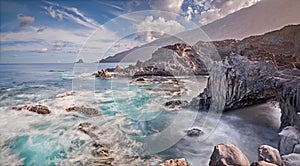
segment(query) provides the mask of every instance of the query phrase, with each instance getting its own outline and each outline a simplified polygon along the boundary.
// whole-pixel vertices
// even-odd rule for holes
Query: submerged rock
[[[164,104],[164,106],[168,107],[169,109],[173,109],[177,107],[181,107],[186,105],[189,103],[185,100],[171,100],[173,101],[169,101]]]
[[[203,135],[204,133],[201,129],[197,128],[193,128],[185,131],[187,134],[187,136],[192,137]]]
[[[87,115],[98,115],[102,113],[98,110],[94,108],[90,108],[82,106],[80,107],[74,106],[72,107],[66,108],[66,111],[69,112],[76,112],[83,113]]]
[[[250,165],[249,161],[247,158],[237,147],[230,143],[223,143],[225,144],[220,144],[216,145],[212,154],[210,158],[209,166],[224,166],[235,165],[246,166]]]
[[[76,93],[73,91],[71,92],[59,94],[56,95],[56,98],[64,98],[70,96],[72,96]]]
[[[177,159],[172,159],[164,161],[164,163],[160,163],[159,166],[192,166],[192,164],[188,163],[184,158],[181,158]]]
[[[20,111],[22,110],[26,110],[37,113],[38,114],[50,114],[51,112],[47,106],[43,106],[43,105],[38,104],[36,105],[27,105],[20,107],[12,107],[12,109]]]
[[[95,72],[97,73],[92,74],[96,77],[103,78],[109,78],[113,76],[109,73],[108,69],[101,69],[102,70]]]
[[[281,161],[281,157],[278,150],[270,146],[266,145],[261,145],[258,149],[259,154],[258,155],[258,161],[263,161],[274,164],[280,166],[284,165],[283,164],[282,159]]]

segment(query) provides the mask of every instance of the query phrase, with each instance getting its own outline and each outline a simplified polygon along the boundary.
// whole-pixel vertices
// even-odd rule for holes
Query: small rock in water
[[[177,159],[173,159],[167,160],[163,163],[160,163],[159,166],[192,166],[191,164],[187,162],[184,158],[181,158]]]
[[[138,78],[137,77],[136,82],[144,82],[146,80],[142,77]]]
[[[56,95],[56,98],[64,98],[65,97],[72,96],[76,93],[72,91],[72,92],[65,93],[59,94]]]
[[[191,128],[193,129],[186,130],[187,136],[190,136],[191,137],[203,135],[204,133],[201,129],[197,128]]]
[[[89,115],[99,115],[100,113],[100,111],[96,109],[92,108],[89,108],[81,106],[81,107],[74,106],[72,107],[66,108],[66,111],[69,112],[74,112],[72,111],[83,113]]]
[[[175,107],[179,107],[187,104],[188,102],[185,100],[172,100],[174,101],[169,101],[164,104],[165,106],[171,109],[174,109]]]
[[[36,105],[31,105],[27,106],[27,105],[20,107],[13,107],[11,108],[18,111],[25,110],[26,110],[40,114],[50,114],[51,112],[48,107],[38,104]]]

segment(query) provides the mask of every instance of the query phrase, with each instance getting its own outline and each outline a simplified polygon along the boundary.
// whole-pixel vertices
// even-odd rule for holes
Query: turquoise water
[[[99,127],[98,139],[110,145],[110,149],[113,151],[112,156],[116,165],[156,165],[163,160],[176,157],[185,157],[195,165],[202,165],[207,164],[214,145],[226,141],[232,142],[239,146],[251,160],[255,160],[257,146],[261,144],[268,144],[276,146],[276,133],[278,113],[278,109],[269,106],[249,108],[248,112],[254,111],[256,115],[262,114],[254,110],[261,109],[263,113],[274,114],[269,120],[273,125],[254,123],[255,117],[246,116],[233,112],[224,114],[221,119],[205,118],[208,114],[190,109],[181,109],[177,111],[171,111],[162,105],[167,101],[177,99],[190,100],[202,91],[206,84],[206,77],[195,78],[183,77],[175,78],[183,82],[175,86],[172,81],[156,79],[156,81],[144,83],[136,83],[127,78],[96,79],[91,75],[91,71],[101,68],[115,66],[115,64],[74,64],[0,64],[0,157],[0,165],[77,165],[84,164],[96,158],[91,155],[91,138],[78,130],[78,125],[83,122],[88,122]],[[10,107],[36,103],[46,105],[52,112],[48,115],[40,115],[26,111],[15,111]],[[82,106],[95,108],[101,111],[101,115],[90,116],[83,114],[64,111],[71,106]],[[199,127],[208,134],[206,139],[185,136],[185,130],[191,127]],[[201,124],[205,120],[218,124],[212,133],[207,132],[206,127]],[[55,97],[59,94],[71,92],[75,91],[74,95],[61,98]],[[174,93],[169,90],[178,88],[178,92]],[[150,137],[156,135],[155,139],[151,142]]]

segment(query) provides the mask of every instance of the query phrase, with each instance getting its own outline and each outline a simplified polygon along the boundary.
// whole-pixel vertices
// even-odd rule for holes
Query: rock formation
[[[184,158],[180,158],[178,159],[173,159],[167,160],[163,163],[159,164],[159,166],[192,166],[191,164],[187,163],[185,159]]]
[[[51,112],[48,107],[43,105],[38,104],[36,105],[27,105],[20,107],[12,107],[12,109],[20,111],[22,110],[26,110],[37,113],[38,114],[50,114]]]
[[[250,165],[249,161],[247,158],[237,147],[230,143],[226,143],[222,144],[219,144],[214,147],[214,150],[210,158],[209,166],[222,166],[235,165],[246,166]]]
[[[98,110],[94,108],[90,108],[82,106],[81,107],[75,106],[70,107],[66,108],[66,111],[69,112],[77,112],[82,113],[88,115],[99,115],[101,112]]]

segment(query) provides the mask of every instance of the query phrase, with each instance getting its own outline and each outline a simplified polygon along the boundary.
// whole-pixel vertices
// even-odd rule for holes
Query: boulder
[[[35,112],[39,114],[50,114],[51,112],[48,108],[48,107],[41,105],[31,105],[33,106],[28,106],[27,109],[28,111]]]
[[[254,162],[249,166],[277,166],[279,165],[274,164],[264,161],[257,161],[259,162]]]
[[[98,115],[102,113],[98,110],[94,108],[90,108],[82,106],[81,107],[75,106],[70,107],[66,108],[66,111],[69,112],[77,112],[82,113],[88,115]]]
[[[192,128],[190,129],[185,131],[187,134],[187,136],[192,137],[196,137],[204,134],[204,133],[201,129],[197,128]]]
[[[300,144],[298,144],[294,146],[293,153],[297,153],[300,154]]]
[[[214,147],[214,150],[210,158],[209,166],[224,166],[235,165],[246,166],[250,165],[249,161],[245,155],[234,145],[230,143],[222,143],[224,144],[219,144]]]
[[[286,166],[299,166],[300,164],[300,154],[292,153],[291,154],[285,155],[282,156],[282,159],[285,165]]]
[[[293,152],[294,148],[297,144],[300,144],[300,134],[297,128],[293,126],[286,126],[279,134],[280,138],[279,143],[279,150],[281,155],[284,155],[289,154]]]
[[[188,102],[185,100],[171,100],[173,101],[169,101],[164,104],[165,106],[171,109],[175,109],[174,108],[183,106],[187,105]]]
[[[27,105],[20,107],[13,107],[11,108],[18,111],[25,110],[26,110],[37,113],[38,114],[50,114],[51,112],[47,106],[43,106],[43,105],[38,104],[36,105]]]
[[[105,78],[109,78],[113,76],[109,73],[108,69],[102,69],[99,71],[97,71],[97,73],[92,74],[96,76],[94,77]]]
[[[167,160],[163,163],[160,163],[159,166],[192,166],[191,164],[187,162],[184,158],[181,158],[177,159],[173,159]]]
[[[278,150],[270,146],[266,145],[261,145],[258,149],[258,161],[263,161],[274,164],[280,166],[284,165],[283,164],[281,158],[281,157]]]

